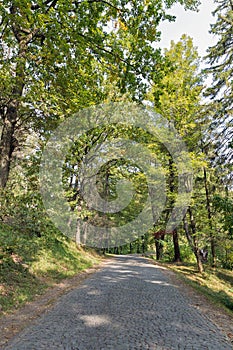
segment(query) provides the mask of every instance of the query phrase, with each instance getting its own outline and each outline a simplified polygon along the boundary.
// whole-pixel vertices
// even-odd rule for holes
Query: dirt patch
[[[85,280],[87,277],[101,269],[110,259],[105,259],[104,261],[97,265],[79,273],[73,277],[63,280],[59,283],[55,284],[47,289],[44,294],[37,297],[34,301],[26,303],[24,306],[17,310],[12,311],[11,313],[6,315],[2,314],[0,320],[0,349],[4,345],[15,336],[22,331],[27,327],[40,316],[47,311],[52,308],[57,301],[60,296],[79,286],[81,282]]]

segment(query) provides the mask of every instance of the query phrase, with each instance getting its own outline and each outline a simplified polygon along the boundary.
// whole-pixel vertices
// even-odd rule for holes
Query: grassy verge
[[[178,265],[166,263],[162,264],[162,265],[176,272],[179,278],[190,285],[203,294],[207,297],[213,302],[223,307],[232,313],[233,313],[233,271],[231,271],[219,268],[214,269],[209,267],[205,267],[205,271],[202,275],[198,273],[195,265],[188,264],[188,265],[178,264]]]
[[[38,295],[43,293],[45,289],[65,278],[72,277],[80,271],[92,266],[100,261],[100,257],[91,250],[87,250],[77,249],[75,243],[57,232],[50,232],[38,237],[15,231],[10,227],[6,225],[0,225],[0,315],[22,306],[26,302],[34,299]]]

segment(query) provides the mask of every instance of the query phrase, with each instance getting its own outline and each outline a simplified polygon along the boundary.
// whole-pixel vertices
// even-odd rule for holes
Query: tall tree
[[[206,140],[205,153],[210,158],[210,162],[215,170],[215,191],[218,186],[219,191],[223,186],[227,190],[232,179],[233,171],[232,173],[233,146],[232,142],[233,130],[233,106],[232,102],[233,98],[233,11],[233,4],[232,0],[215,0],[217,6],[213,14],[216,18],[215,23],[211,25],[210,33],[217,37],[217,41],[215,45],[208,48],[207,62],[210,66],[205,70],[212,78],[212,85],[206,89],[205,93],[210,99],[207,113],[210,119],[210,137]],[[210,187],[207,180],[208,171],[204,170],[204,174],[208,214],[211,236],[211,248],[213,260],[213,264],[215,264],[216,256],[216,244],[214,236],[214,231],[216,231],[216,227],[213,227],[212,209],[213,205],[212,200],[215,194]]]
[[[210,97],[212,101],[212,133],[215,137],[215,143],[217,148],[216,152],[221,156],[216,159],[221,163],[227,164],[233,160],[233,145],[232,141],[233,135],[233,62],[233,0],[215,0],[217,5],[216,9],[213,13],[216,18],[215,24],[211,25],[210,33],[217,37],[217,43],[208,49],[207,63],[209,63],[209,67],[207,71],[212,77],[212,85],[206,89],[206,95]],[[232,168],[231,166],[230,172],[232,172]]]
[[[186,35],[183,35],[178,43],[171,42],[171,47],[165,51],[165,56],[170,65],[165,73],[163,78],[157,83],[155,83],[149,96],[154,103],[155,109],[166,118],[171,121],[185,142],[192,158],[195,159],[197,154],[196,152],[201,152],[198,148],[198,141],[200,141],[201,131],[200,125],[201,121],[200,110],[201,112],[200,102],[202,87],[202,75],[198,72],[200,61],[197,50],[193,45],[192,39]],[[165,218],[168,219],[173,207],[175,200],[177,191],[176,168],[171,156],[167,156],[168,198]],[[176,229],[173,232],[174,254],[176,262],[181,260],[178,239],[178,233]]]

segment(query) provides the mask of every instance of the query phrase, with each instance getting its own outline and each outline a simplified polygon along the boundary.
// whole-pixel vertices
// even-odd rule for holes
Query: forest
[[[215,0],[214,23],[210,25],[210,33],[217,38],[215,46],[207,48],[206,57],[200,57],[191,37],[185,34],[164,51],[158,47],[161,36],[159,29],[160,22],[177,20],[168,12],[176,2],[188,10],[197,11],[200,4],[199,0],[36,0],[2,0],[0,7],[0,235],[0,311],[29,300],[32,292],[39,293],[53,280],[71,276],[99,259],[99,254],[145,254],[163,263],[192,264],[202,275],[207,268],[228,270],[232,277],[233,263],[233,190],[232,186],[233,132],[232,102],[233,96],[233,0]],[[90,170],[83,174],[83,164]],[[71,139],[62,147],[69,135]],[[41,281],[46,274],[47,281]]]

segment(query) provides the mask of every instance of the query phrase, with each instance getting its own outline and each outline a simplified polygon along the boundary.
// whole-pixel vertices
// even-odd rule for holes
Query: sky
[[[159,47],[164,48],[169,48],[171,40],[178,42],[183,34],[187,34],[193,38],[194,44],[198,49],[199,54],[203,57],[206,53],[206,49],[210,46],[214,45],[216,41],[213,35],[209,34],[210,26],[211,23],[215,23],[215,17],[212,16],[211,12],[213,12],[216,7],[216,4],[214,4],[214,0],[201,0],[202,3],[199,7],[199,12],[189,11],[185,11],[183,7],[178,4],[173,6],[169,13],[176,16],[176,22],[171,22],[165,21],[160,25],[161,35],[161,40],[158,45]]]

